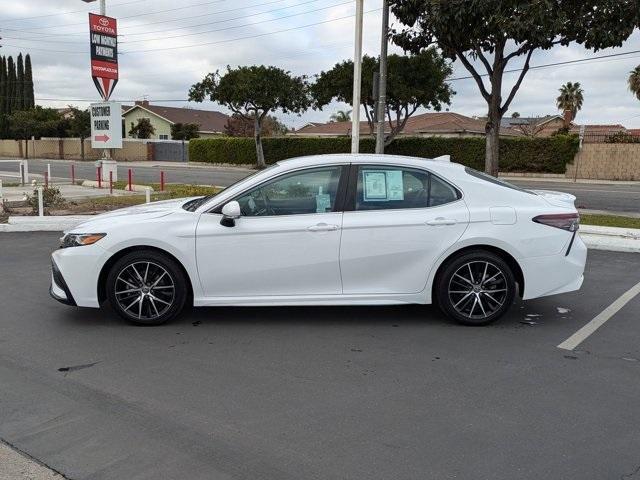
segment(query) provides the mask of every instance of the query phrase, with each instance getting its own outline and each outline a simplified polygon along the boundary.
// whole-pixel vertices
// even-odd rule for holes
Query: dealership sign
[[[91,55],[91,72],[93,80],[98,90],[105,101],[108,100],[118,80],[117,27],[117,23],[116,19],[110,17],[89,13]]]
[[[122,148],[122,123],[121,104],[117,102],[104,102],[100,103],[94,103],[90,105],[91,123],[91,134],[92,148],[96,149],[101,148]]]

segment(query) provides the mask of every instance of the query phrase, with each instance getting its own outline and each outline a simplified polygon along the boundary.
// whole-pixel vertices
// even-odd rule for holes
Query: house
[[[451,112],[429,112],[423,114],[415,115],[409,118],[400,136],[429,136],[452,137],[485,137],[485,121]],[[331,122],[327,123],[310,123],[295,131],[286,134],[292,136],[315,137],[324,137],[349,136],[351,132],[351,122]],[[371,136],[369,123],[363,120],[360,124],[360,136]],[[518,136],[518,133],[507,127],[501,129],[501,136]],[[385,131],[389,132],[389,125],[385,122]]]
[[[198,132],[201,138],[205,138],[224,134],[225,128],[229,115],[214,111],[152,105],[146,100],[143,101],[137,101],[123,113],[124,133],[126,138],[130,138],[129,131],[131,128],[131,123],[136,124],[139,119],[144,118],[148,118],[155,129],[155,134],[150,138],[154,139],[167,140],[171,139],[171,126],[178,123],[193,123],[199,126]]]
[[[506,117],[502,119],[500,126],[514,130],[521,135],[532,137],[548,137],[552,135],[565,125],[566,121],[569,125],[569,133],[578,134],[583,130],[585,141],[600,141],[616,133],[623,132],[630,133],[622,124],[579,124],[569,120],[571,112],[567,112],[567,120],[561,115],[548,115],[540,117]]]

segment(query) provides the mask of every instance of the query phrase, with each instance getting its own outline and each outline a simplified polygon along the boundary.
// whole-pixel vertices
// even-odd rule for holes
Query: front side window
[[[334,210],[342,167],[338,166],[312,169],[291,173],[265,183],[243,194],[236,199],[240,204],[242,216],[265,216],[307,214],[331,212]]]
[[[358,170],[355,210],[366,210],[422,208],[440,205],[457,200],[459,196],[457,190],[439,178],[426,171],[408,168],[385,166],[360,166]]]

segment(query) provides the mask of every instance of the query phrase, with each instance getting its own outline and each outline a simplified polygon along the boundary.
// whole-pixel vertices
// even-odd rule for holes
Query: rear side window
[[[452,186],[438,177],[426,171],[407,168],[375,165],[377,166],[359,166],[357,177],[355,209],[359,211],[366,210],[423,208],[441,205],[452,202],[460,198],[459,192]]]
[[[472,176],[480,179],[492,184],[497,185],[519,191],[525,193],[529,194],[536,195],[535,193],[525,189],[519,187],[515,185],[500,179],[487,174],[468,167],[464,168],[466,173]]]

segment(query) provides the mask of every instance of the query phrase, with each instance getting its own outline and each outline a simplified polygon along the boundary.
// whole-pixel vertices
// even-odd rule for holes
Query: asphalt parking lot
[[[108,310],[72,309],[49,299],[49,252],[57,246],[58,233],[0,234],[0,438],[73,479],[474,479],[640,479],[640,294],[632,299],[572,352],[557,347],[640,281],[640,254],[590,251],[584,287],[579,292],[516,304],[507,318],[490,327],[472,328],[451,324],[434,307],[212,308],[193,310],[176,323],[154,328],[135,327],[121,322]]]

